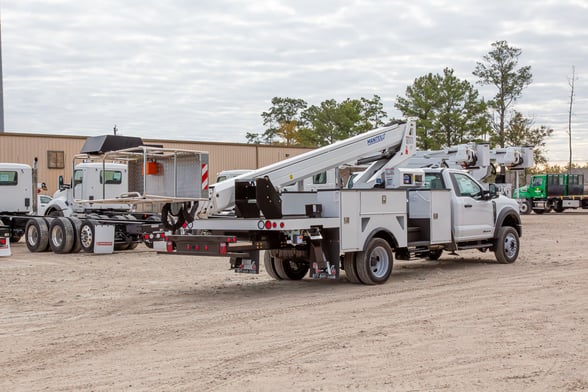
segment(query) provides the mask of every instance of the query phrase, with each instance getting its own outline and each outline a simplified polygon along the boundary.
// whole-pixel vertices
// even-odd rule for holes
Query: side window
[[[104,171],[101,171],[100,182],[102,184],[104,178],[104,183],[107,184],[113,184],[117,185],[122,183],[122,172],[120,171],[108,170]]]
[[[428,189],[444,189],[445,185],[442,178],[441,173],[426,173],[424,187]]]
[[[74,183],[73,185],[74,187],[79,184],[82,184],[83,180],[83,171],[81,170],[75,170],[74,173]]]
[[[458,173],[451,173],[452,178],[456,190],[459,197],[460,196],[479,198],[482,194],[482,190],[480,186],[472,179],[468,176]]]
[[[326,184],[327,182],[327,174],[326,172],[322,172],[313,176],[313,184]]]
[[[14,186],[18,184],[18,179],[17,172],[15,171],[0,171],[0,186]]]

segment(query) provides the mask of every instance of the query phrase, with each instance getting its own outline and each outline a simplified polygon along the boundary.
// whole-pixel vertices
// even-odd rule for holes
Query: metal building
[[[59,175],[68,183],[72,174],[72,162],[73,156],[79,153],[87,137],[40,134],[16,133],[0,133],[0,162],[21,163],[32,165],[35,158],[37,158],[38,176],[38,181],[46,184],[48,189],[45,193],[51,195],[57,190]],[[178,148],[203,151],[209,151],[209,171],[212,184],[217,173],[223,170],[238,169],[254,169],[306,152],[310,148],[275,146],[251,144],[188,141],[153,139],[143,139],[145,144],[161,145],[166,148]]]

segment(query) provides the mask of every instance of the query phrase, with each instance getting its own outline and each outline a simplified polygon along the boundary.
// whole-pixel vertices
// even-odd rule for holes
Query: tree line
[[[546,139],[552,135],[553,129],[543,125],[534,127],[533,120],[513,108],[513,104],[521,97],[524,89],[532,83],[531,66],[519,66],[519,58],[522,53],[521,49],[510,46],[507,41],[496,41],[489,52],[476,65],[472,73],[477,79],[477,84],[493,86],[497,91],[491,99],[485,100],[471,82],[456,77],[453,69],[447,67],[437,74],[429,73],[417,78],[407,87],[403,96],[397,96],[393,106],[405,117],[417,117],[417,146],[423,150],[437,150],[443,147],[470,142],[484,142],[496,147],[535,145],[535,162],[541,164],[546,164],[545,149]],[[246,132],[247,143],[280,144],[290,146],[320,147],[384,125],[390,121],[379,96],[374,94],[371,98],[347,99],[341,102],[329,98],[318,105],[310,105],[302,99],[275,96],[271,101],[271,107],[261,114],[265,131],[260,133]]]

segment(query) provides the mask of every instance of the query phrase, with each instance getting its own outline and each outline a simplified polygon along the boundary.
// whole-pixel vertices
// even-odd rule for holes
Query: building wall
[[[45,182],[48,188],[46,193],[51,195],[58,189],[58,177],[62,175],[66,183],[72,176],[72,162],[73,156],[79,153],[87,137],[38,134],[8,133],[0,133],[0,162],[11,163],[22,163],[32,165],[35,157],[37,157],[38,177],[38,182]],[[174,148],[209,152],[209,172],[210,182],[214,183],[217,173],[223,170],[238,169],[254,169],[309,151],[309,148],[258,145],[250,144],[204,142],[152,139],[143,139],[144,143],[149,144],[163,145],[164,148]],[[48,167],[48,151],[64,151],[64,167],[57,169]]]

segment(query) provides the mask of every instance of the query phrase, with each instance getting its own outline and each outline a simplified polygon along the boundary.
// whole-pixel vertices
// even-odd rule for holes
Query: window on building
[[[47,156],[48,168],[51,169],[62,169],[65,167],[64,156],[64,151],[54,151],[51,150],[47,151]]]

